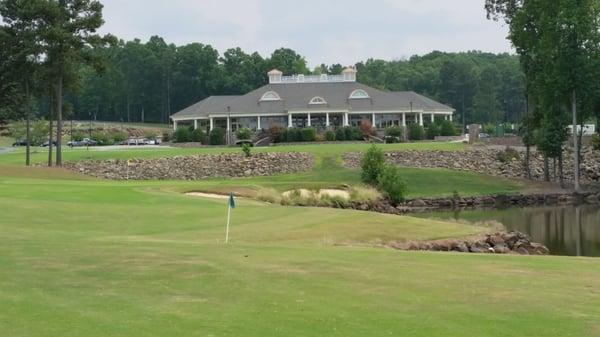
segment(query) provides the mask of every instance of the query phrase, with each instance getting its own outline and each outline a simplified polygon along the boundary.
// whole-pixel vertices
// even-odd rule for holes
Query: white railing
[[[354,78],[350,77],[346,77],[343,75],[295,75],[291,76],[282,76],[281,83],[319,83],[340,82],[355,82]]]

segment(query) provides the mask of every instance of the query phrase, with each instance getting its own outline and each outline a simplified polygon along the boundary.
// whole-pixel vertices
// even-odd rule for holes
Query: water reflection
[[[494,220],[500,222],[509,230],[515,230],[529,234],[535,242],[544,243],[554,255],[587,256],[600,257],[600,206],[582,206],[551,207],[543,208],[514,208],[503,210],[485,210],[427,213],[418,215],[424,217],[463,220],[477,222]]]

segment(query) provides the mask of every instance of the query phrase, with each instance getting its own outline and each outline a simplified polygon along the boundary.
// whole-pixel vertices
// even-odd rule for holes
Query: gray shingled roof
[[[455,111],[451,108],[414,92],[389,92],[378,90],[356,82],[339,82],[335,83],[299,83],[269,84],[242,96],[212,96],[175,114],[171,117],[177,119],[206,117],[210,114],[227,114],[229,106],[231,114],[278,113],[284,114],[290,111],[308,111],[312,110],[325,111],[381,111],[408,110],[412,101],[414,111]],[[273,91],[279,94],[281,101],[260,102],[261,97],[268,91]],[[351,93],[359,88],[367,92],[371,98],[365,99],[348,99]],[[325,105],[309,105],[310,100],[317,96],[322,97],[328,103]]]

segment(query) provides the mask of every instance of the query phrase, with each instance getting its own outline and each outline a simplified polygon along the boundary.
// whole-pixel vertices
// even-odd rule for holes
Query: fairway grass
[[[401,252],[379,247],[386,242],[435,239],[470,236],[486,229],[470,225],[335,209],[280,207],[241,198],[233,213],[231,245],[223,245],[226,201],[182,196],[178,191],[230,183],[247,187],[264,179],[196,182],[116,182],[87,179],[62,170],[17,170],[5,167],[0,172],[0,335],[13,337],[52,336],[238,336],[242,337],[289,336],[428,336],[562,336],[585,337],[600,336],[600,265],[597,260],[583,258],[477,255],[442,253]],[[283,175],[272,184],[288,184]]]

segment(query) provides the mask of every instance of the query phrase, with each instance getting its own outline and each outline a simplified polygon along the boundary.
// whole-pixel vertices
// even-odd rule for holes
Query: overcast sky
[[[139,38],[146,41],[151,35],[160,35],[169,42],[180,44],[199,42],[212,45],[222,53],[226,49],[239,46],[247,52],[257,51],[265,57],[279,47],[289,47],[304,55],[311,67],[324,63],[329,64],[338,62],[347,65],[370,58],[399,59],[436,50],[449,51],[479,50],[493,52],[512,52],[510,44],[506,39],[507,28],[503,24],[486,20],[482,0],[263,0],[101,0],[105,6],[104,13],[106,24],[103,30],[124,39]]]

